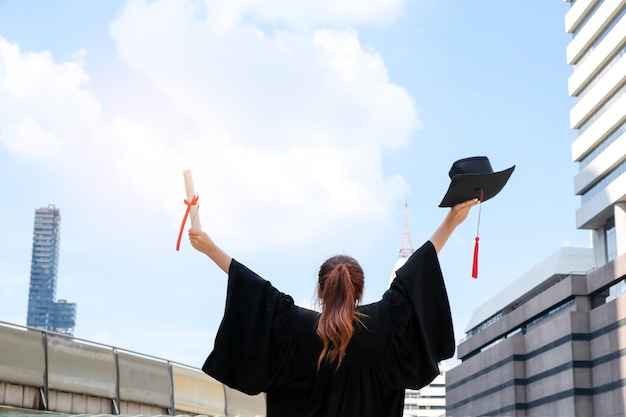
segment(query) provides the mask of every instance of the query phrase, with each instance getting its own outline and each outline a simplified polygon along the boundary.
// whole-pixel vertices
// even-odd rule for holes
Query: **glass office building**
[[[29,294],[27,318],[27,325],[29,326],[71,335],[76,321],[76,304],[61,300],[56,303],[56,290],[59,259],[61,220],[59,209],[52,205],[35,210]]]

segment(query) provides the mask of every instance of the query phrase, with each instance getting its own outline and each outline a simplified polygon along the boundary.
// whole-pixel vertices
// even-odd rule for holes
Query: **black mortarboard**
[[[458,160],[454,162],[449,172],[449,176],[451,180],[449,187],[439,207],[451,207],[459,203],[475,198],[481,198],[480,190],[482,189],[482,201],[486,201],[499,193],[507,182],[515,167],[514,166],[502,171],[494,172],[487,156],[476,156]]]
[[[481,203],[493,197],[499,193],[505,185],[516,166],[514,166],[502,171],[494,172],[487,156],[476,156],[458,160],[454,162],[449,172],[449,176],[451,180],[449,187],[439,207],[451,207],[459,203],[475,198],[479,199]],[[480,215],[480,208],[475,243],[472,273],[472,278],[477,278],[478,274],[478,259]]]

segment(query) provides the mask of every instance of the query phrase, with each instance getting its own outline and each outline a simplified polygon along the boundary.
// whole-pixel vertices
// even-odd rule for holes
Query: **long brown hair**
[[[322,309],[317,326],[317,333],[320,337],[323,344],[323,348],[318,359],[318,371],[324,358],[330,363],[337,361],[337,370],[341,364],[348,344],[354,332],[354,322],[359,323],[362,315],[355,308],[362,298],[364,285],[364,275],[361,267],[355,259],[344,255],[338,255],[330,258],[322,264],[319,271],[318,296]]]

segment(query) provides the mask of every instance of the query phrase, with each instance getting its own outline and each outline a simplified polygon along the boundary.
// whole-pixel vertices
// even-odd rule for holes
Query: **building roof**
[[[518,303],[530,293],[540,290],[560,276],[572,274],[585,274],[595,266],[594,252],[592,248],[585,248],[563,247],[532,268],[485,302],[475,310],[466,328],[466,333],[508,307]]]

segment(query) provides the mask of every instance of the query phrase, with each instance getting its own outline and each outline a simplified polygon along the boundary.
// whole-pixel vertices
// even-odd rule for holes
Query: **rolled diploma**
[[[184,170],[183,172],[186,192],[187,197],[187,201],[191,202],[195,195],[195,191],[193,181],[192,174],[190,170]],[[201,224],[200,219],[198,215],[198,204],[191,206],[189,215],[191,222],[191,229],[201,231]]]

